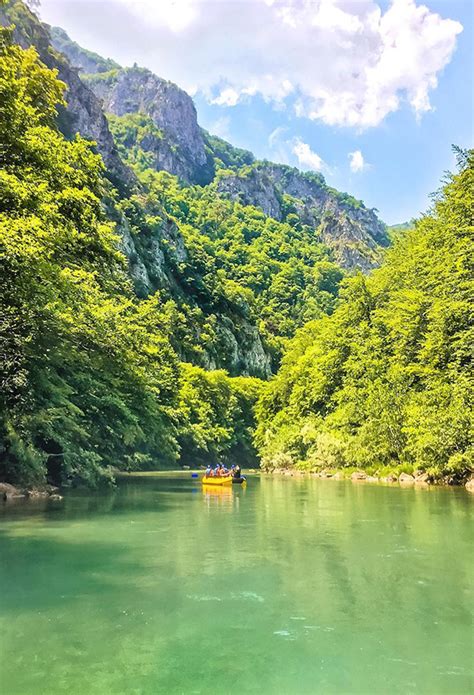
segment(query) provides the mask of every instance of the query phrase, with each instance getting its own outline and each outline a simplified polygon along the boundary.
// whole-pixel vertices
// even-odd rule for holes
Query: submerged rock
[[[29,489],[26,494],[29,499],[44,499],[50,497],[50,493],[46,490],[33,489]]]
[[[339,471],[332,476],[332,479],[337,480],[343,480],[345,477],[343,473]]]

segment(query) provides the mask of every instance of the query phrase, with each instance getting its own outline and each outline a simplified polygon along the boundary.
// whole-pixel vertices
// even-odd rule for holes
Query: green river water
[[[4,695],[84,695],[182,693],[254,693],[263,694],[338,693],[439,693],[468,694],[474,691],[473,624],[472,497],[463,489],[418,489],[334,481],[251,476],[247,488],[205,492],[189,475],[165,475],[123,478],[116,490],[93,493],[68,492],[63,502],[0,504],[0,692]]]

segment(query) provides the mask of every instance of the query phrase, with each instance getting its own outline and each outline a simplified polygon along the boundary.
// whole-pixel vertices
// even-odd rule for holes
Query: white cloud
[[[42,0],[42,15],[46,21],[61,24],[78,40],[94,50],[110,55],[125,64],[139,63],[186,88],[201,91],[211,103],[230,108],[255,94],[281,108],[285,105],[295,110],[296,114],[331,125],[361,129],[379,125],[388,115],[407,103],[418,117],[431,109],[430,94],[437,86],[440,72],[450,62],[461,27],[459,22],[443,18],[415,0],[393,0],[387,9],[381,9],[380,0],[268,0],[235,0],[231,2],[199,0]],[[94,8],[94,23],[90,22],[90,11],[84,10],[85,4]]]
[[[362,171],[368,167],[360,150],[355,151],[348,154],[350,162],[349,161],[351,172],[357,173]]]
[[[232,88],[227,88],[223,89],[217,97],[211,100],[211,103],[222,106],[235,106],[239,101],[242,94]]]
[[[194,0],[119,0],[149,22],[151,26],[168,28],[175,33],[181,33],[191,26],[198,17],[199,11],[199,3]]]
[[[295,154],[298,160],[300,167],[307,170],[321,171],[326,165],[320,156],[312,150],[310,146],[299,138],[295,138],[292,150],[293,154]]]

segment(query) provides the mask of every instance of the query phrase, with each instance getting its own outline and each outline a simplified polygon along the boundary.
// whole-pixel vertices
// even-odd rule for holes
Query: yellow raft
[[[222,477],[210,477],[204,476],[202,479],[202,485],[215,485],[219,486],[228,485],[232,485],[232,476]]]

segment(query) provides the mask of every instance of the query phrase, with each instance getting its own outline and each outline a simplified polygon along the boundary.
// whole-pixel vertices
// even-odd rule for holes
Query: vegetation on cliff
[[[463,479],[473,467],[474,449],[472,346],[474,341],[473,300],[473,257],[474,153],[458,152],[460,171],[449,178],[435,200],[433,210],[419,220],[413,229],[398,237],[383,266],[368,278],[360,275],[345,282],[339,306],[332,316],[307,324],[294,338],[276,378],[267,387],[258,404],[257,444],[265,466],[296,466],[309,469],[351,467],[378,469],[397,466],[428,471],[434,478]]]
[[[256,327],[276,370],[286,341],[294,335],[296,329],[308,321],[333,312],[340,283],[344,275],[342,269],[334,263],[327,247],[318,241],[313,228],[300,224],[298,219],[280,222],[266,216],[259,209],[223,199],[217,195],[212,187],[182,186],[176,178],[164,172],[145,171],[141,178],[148,192],[148,199],[159,205],[174,222],[182,238],[186,259],[167,252],[167,264],[180,288],[182,299],[200,308],[206,316],[218,315],[239,316]],[[134,215],[140,213],[136,228],[138,239],[143,232],[147,206],[135,198]]]

